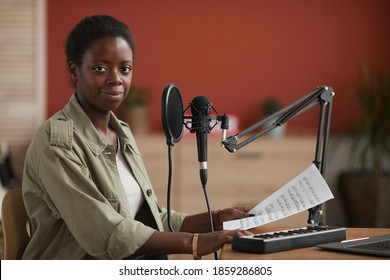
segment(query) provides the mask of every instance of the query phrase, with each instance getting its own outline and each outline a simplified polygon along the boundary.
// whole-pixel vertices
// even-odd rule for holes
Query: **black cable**
[[[167,218],[169,230],[174,233],[174,230],[171,223],[171,207],[170,202],[171,192],[172,172],[172,155],[171,157],[172,146],[168,144],[168,176],[167,197],[167,210],[168,214]],[[213,232],[215,231],[214,226],[213,220],[212,213],[210,206],[206,189],[206,184],[201,187],[203,188],[206,204],[209,217],[211,231]],[[214,252],[214,256],[215,260],[218,260],[217,252]]]
[[[169,230],[172,232],[174,232],[171,222],[171,209],[170,204],[171,190],[172,172],[172,159],[171,155],[172,147],[171,145],[168,145],[168,166],[169,164],[168,171],[168,179],[167,196],[167,200],[168,224]]]
[[[202,186],[204,193],[206,203],[207,207],[207,209],[209,217],[211,231],[213,232],[215,231],[214,226],[213,220],[212,213],[210,206],[206,189],[206,185],[202,185]],[[217,260],[218,260],[217,252],[214,252],[214,259]]]

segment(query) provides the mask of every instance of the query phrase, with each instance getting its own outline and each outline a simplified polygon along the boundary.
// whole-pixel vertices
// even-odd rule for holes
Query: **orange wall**
[[[277,94],[286,105],[307,94],[320,84],[334,86],[336,93],[332,118],[332,132],[343,131],[356,121],[357,113],[352,89],[358,78],[358,65],[361,60],[376,67],[390,67],[389,20],[390,2],[385,0],[335,0],[323,1],[303,0],[299,1],[281,0],[276,1],[256,0],[200,0],[194,1],[172,0],[159,1],[99,0],[68,0],[64,1],[47,1],[48,25],[48,96],[47,103],[49,116],[63,107],[73,92],[68,83],[63,45],[68,32],[83,16],[104,13],[110,14],[127,23],[133,31],[137,45],[133,83],[150,85],[154,93],[151,105],[151,124],[153,131],[161,131],[160,111],[162,90],[166,84],[173,82],[180,88],[185,106],[197,95],[207,96],[220,113],[233,113],[238,115],[242,129],[260,119],[259,102],[269,96]],[[311,110],[290,122],[290,131],[303,132],[314,132],[317,125],[316,110]]]

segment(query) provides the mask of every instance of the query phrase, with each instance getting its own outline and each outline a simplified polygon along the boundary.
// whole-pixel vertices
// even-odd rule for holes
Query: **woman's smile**
[[[124,96],[124,92],[123,91],[113,90],[101,90],[100,93],[103,97],[109,101],[115,101],[115,102],[123,100]]]

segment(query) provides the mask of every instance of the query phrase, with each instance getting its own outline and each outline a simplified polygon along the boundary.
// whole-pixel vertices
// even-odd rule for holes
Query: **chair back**
[[[16,260],[21,259],[26,247],[30,240],[29,231],[29,219],[24,205],[21,187],[17,187],[12,189],[6,193],[3,199],[2,206],[2,221],[4,244],[4,260]]]

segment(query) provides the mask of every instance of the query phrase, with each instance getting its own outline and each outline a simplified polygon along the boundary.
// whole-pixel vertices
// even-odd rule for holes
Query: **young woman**
[[[175,233],[168,230],[166,209],[159,206],[133,136],[127,124],[118,120],[112,112],[126,97],[131,86],[135,47],[133,38],[127,26],[113,17],[105,15],[86,17],[70,32],[65,45],[69,74],[75,91],[67,105],[48,120],[39,128],[27,152],[22,186],[26,208],[32,224],[32,238],[22,258],[29,259],[144,259],[165,258],[167,254],[193,254],[195,258],[214,252],[235,236],[248,233],[244,231],[220,231],[210,232],[209,218],[207,213],[188,215],[172,211],[171,220]],[[216,229],[221,230],[223,221],[247,217],[249,208],[231,208],[213,212]]]

